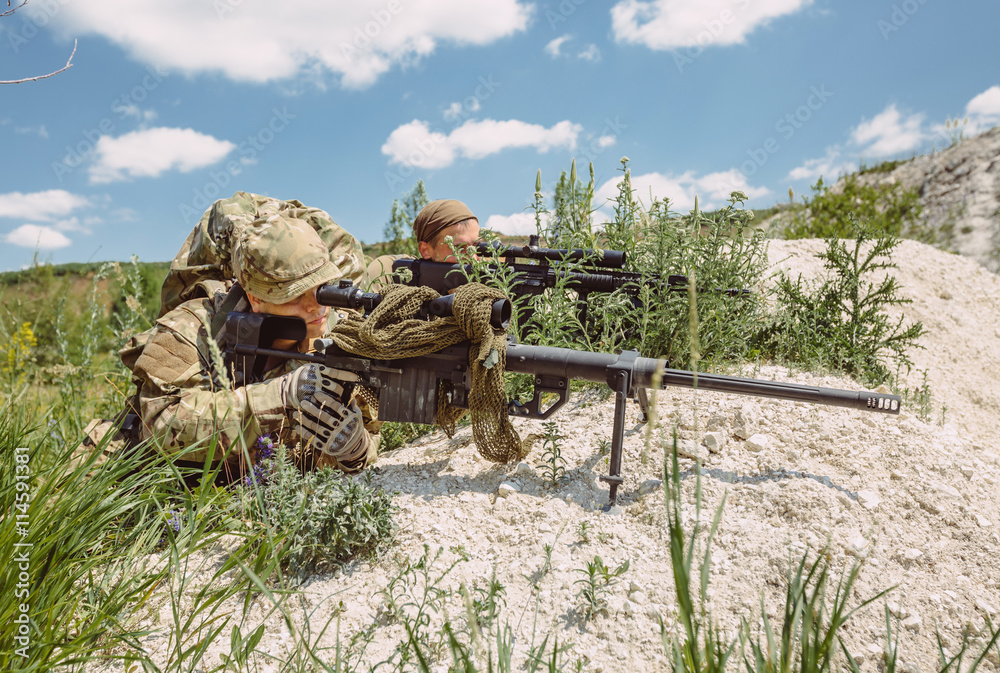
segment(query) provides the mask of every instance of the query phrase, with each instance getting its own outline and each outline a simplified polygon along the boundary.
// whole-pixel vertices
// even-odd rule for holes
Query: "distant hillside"
[[[89,305],[95,296],[107,311],[117,302],[123,302],[122,291],[122,273],[134,273],[130,263],[119,263],[116,272],[114,263],[94,263],[42,264],[18,271],[0,272],[0,305],[9,308],[15,304],[25,307],[40,305],[51,305],[63,299],[77,311]],[[140,302],[145,313],[153,318],[159,310],[160,287],[169,269],[169,262],[137,262],[137,268],[142,296]]]
[[[944,235],[948,249],[973,259],[994,272],[1000,271],[1000,126],[978,136],[967,139],[942,151],[919,156],[904,162],[888,162],[880,167],[861,172],[858,179],[862,184],[899,183],[906,188],[917,188],[923,208],[923,224]]]
[[[22,283],[43,281],[50,278],[73,277],[91,277],[99,271],[107,262],[87,262],[89,263],[41,264],[25,269],[14,271],[0,272],[0,287],[15,285]],[[169,266],[170,262],[139,262],[139,268],[148,270],[155,275],[165,276]],[[127,264],[123,262],[119,264]]]

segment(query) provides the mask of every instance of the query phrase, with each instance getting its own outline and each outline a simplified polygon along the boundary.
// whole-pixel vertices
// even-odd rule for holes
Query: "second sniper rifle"
[[[639,401],[645,421],[648,403],[646,393],[658,381],[659,387],[676,386],[761,397],[816,403],[884,413],[899,414],[901,397],[877,392],[841,390],[769,381],[660,368],[659,360],[639,356],[637,350],[616,354],[583,352],[572,349],[518,344],[508,337],[506,356],[506,371],[534,375],[533,398],[524,404],[514,401],[508,402],[507,414],[530,419],[547,419],[569,400],[569,380],[582,380],[609,385],[616,395],[609,473],[599,478],[609,484],[609,505],[615,505],[618,487],[624,482],[621,472],[626,403],[629,398]],[[227,368],[236,372],[238,385],[258,380],[268,356],[314,362],[358,374],[361,384],[378,392],[378,420],[434,425],[440,381],[451,382],[450,405],[467,409],[470,390],[468,341],[420,357],[392,360],[376,360],[343,351],[328,340],[316,340],[319,352],[306,354],[270,348],[276,338],[305,339],[306,331],[303,319],[233,311],[228,317],[225,329]],[[363,292],[346,281],[321,286],[317,291],[318,302],[324,305],[370,311],[382,300],[380,295]],[[512,312],[509,300],[494,301],[490,324],[505,330]],[[453,296],[449,295],[424,304],[420,316],[450,315]]]
[[[662,291],[688,291],[689,278],[682,275],[670,275],[665,278],[621,270],[627,261],[625,251],[590,249],[554,249],[539,247],[537,235],[531,235],[528,245],[522,246],[480,242],[475,248],[478,255],[497,257],[502,265],[512,272],[513,285],[510,290],[512,298],[540,295],[548,288],[560,287],[577,292],[577,316],[582,327],[587,324],[587,299],[591,292],[611,292],[621,290],[628,294],[633,304],[638,307],[641,286],[661,286]],[[428,286],[445,295],[469,280],[473,265],[430,261],[425,259],[401,259],[393,262],[393,282],[416,286]],[[720,293],[733,297],[752,293],[749,289],[728,288],[712,288],[704,291]],[[552,262],[571,262],[576,268],[565,270],[552,266]],[[490,270],[494,275],[500,267],[490,264]]]

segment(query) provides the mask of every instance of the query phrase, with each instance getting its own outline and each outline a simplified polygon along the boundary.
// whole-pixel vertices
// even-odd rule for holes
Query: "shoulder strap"
[[[238,283],[234,283],[218,307],[211,323],[211,333],[216,342],[222,344],[223,332],[227,316],[230,312],[242,309],[248,301],[246,293]]]

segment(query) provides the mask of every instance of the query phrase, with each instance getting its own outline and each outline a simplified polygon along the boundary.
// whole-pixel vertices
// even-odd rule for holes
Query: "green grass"
[[[857,173],[859,175],[863,175],[871,173],[888,173],[893,171],[897,167],[906,163],[911,160],[887,160],[871,165],[866,164],[865,160],[861,160]]]

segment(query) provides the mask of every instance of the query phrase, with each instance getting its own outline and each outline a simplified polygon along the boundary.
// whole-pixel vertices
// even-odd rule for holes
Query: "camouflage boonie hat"
[[[279,214],[260,219],[254,222],[241,233],[233,249],[233,269],[237,280],[246,292],[269,303],[284,304],[318,285],[332,281],[342,275],[336,265],[331,262],[328,249],[311,225],[303,220],[283,216]]]

